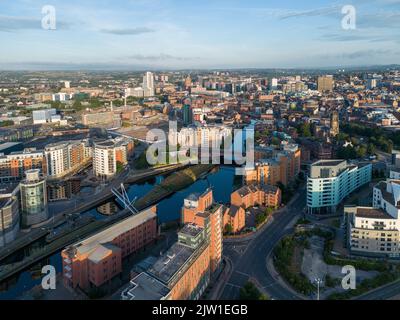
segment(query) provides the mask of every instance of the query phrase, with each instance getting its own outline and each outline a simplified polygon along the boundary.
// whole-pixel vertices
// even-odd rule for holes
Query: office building
[[[27,228],[30,227],[34,227],[34,226],[44,222],[49,219],[47,204],[47,195],[46,182],[40,175],[40,170],[36,169],[32,169],[25,172],[27,178],[20,183],[21,204],[22,226]]]
[[[331,75],[326,75],[328,76],[324,76],[318,77],[318,91],[322,93],[327,92],[332,92],[334,87],[334,83],[333,76]]]
[[[57,113],[56,109],[46,109],[44,110],[36,110],[32,111],[33,123],[34,124],[42,124],[51,123],[54,118],[57,114]]]
[[[371,181],[372,177],[372,163],[351,164],[344,160],[320,160],[311,165],[310,172],[307,182],[307,205],[309,213],[314,214],[335,213],[337,207],[346,197],[359,188]]]
[[[139,251],[154,241],[158,235],[156,207],[152,207],[135,215],[123,220],[88,238],[64,249],[61,254],[63,266],[63,281],[65,286],[73,289],[78,288],[87,291],[93,288],[98,288],[109,281],[122,272],[122,260],[128,256]]]

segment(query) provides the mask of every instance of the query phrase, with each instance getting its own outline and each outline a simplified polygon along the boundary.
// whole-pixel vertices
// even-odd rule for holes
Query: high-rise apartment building
[[[146,97],[150,97],[155,95],[154,77],[153,73],[147,71],[143,78],[143,86],[144,94]]]
[[[372,163],[360,164],[351,164],[344,160],[320,160],[311,165],[310,172],[307,182],[307,202],[308,212],[312,214],[334,213],[337,207],[343,200],[347,196],[362,186],[370,182],[372,178]]]
[[[212,189],[208,189],[202,194],[193,194],[184,200],[184,205],[182,209],[182,216],[181,220],[183,224],[193,223],[205,229],[207,236],[210,240],[210,250],[211,272],[215,272],[219,269],[222,257],[223,218],[223,206],[214,202]]]
[[[134,145],[133,140],[121,138],[111,139],[94,143],[93,160],[93,170],[95,175],[103,178],[107,179],[113,176],[118,172],[119,166],[123,166],[127,164],[129,157],[133,154]]]
[[[91,148],[87,139],[82,141],[73,141],[63,142],[47,145],[45,148],[45,154],[47,162],[47,172],[48,176],[53,177],[60,177],[79,167],[91,158]]]

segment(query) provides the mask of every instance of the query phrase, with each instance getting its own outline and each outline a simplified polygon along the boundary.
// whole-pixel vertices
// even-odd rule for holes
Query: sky
[[[0,0],[0,69],[136,69],[140,70],[149,69],[296,68],[338,67],[398,64],[400,49],[400,0],[347,0],[339,1],[317,0],[246,0],[100,0]],[[47,4],[55,8],[55,31],[42,28],[42,19],[46,18],[42,10]],[[355,20],[347,20],[341,9],[349,4],[355,8]],[[343,19],[347,22],[354,22],[354,28],[342,28]]]

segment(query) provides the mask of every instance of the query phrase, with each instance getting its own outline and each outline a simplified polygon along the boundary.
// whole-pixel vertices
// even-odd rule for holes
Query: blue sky
[[[351,0],[337,1],[317,0],[307,1],[283,0],[277,1],[257,0],[80,0],[1,0],[0,5],[0,69],[66,68],[88,66],[100,68],[127,67],[142,69],[149,68],[236,68],[249,67],[282,68],[346,66],[399,63],[400,43],[400,0]],[[52,5],[56,8],[57,30],[45,30],[41,28],[42,10],[43,5]],[[343,5],[353,5],[356,9],[356,30],[343,30],[341,22],[344,16],[341,12]]]

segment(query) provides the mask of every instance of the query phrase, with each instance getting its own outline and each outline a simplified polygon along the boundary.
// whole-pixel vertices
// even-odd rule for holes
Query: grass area
[[[206,173],[212,169],[215,165],[196,165],[176,172],[169,176],[158,185],[154,187],[151,191],[137,201],[135,205],[138,209],[142,209],[152,204],[157,202],[163,198],[173,193],[181,190],[189,186],[195,182],[201,175]]]

